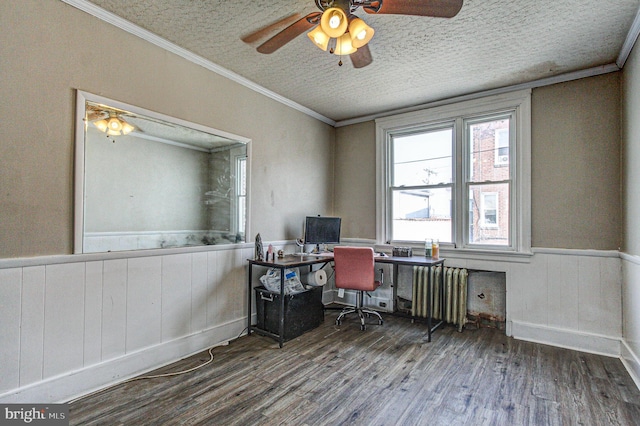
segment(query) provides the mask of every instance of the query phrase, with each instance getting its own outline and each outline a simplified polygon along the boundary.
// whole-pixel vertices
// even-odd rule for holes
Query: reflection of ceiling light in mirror
[[[106,133],[111,136],[127,135],[136,128],[117,116],[112,110],[109,114],[110,116],[108,120],[104,119],[94,122],[94,125],[100,130]]]

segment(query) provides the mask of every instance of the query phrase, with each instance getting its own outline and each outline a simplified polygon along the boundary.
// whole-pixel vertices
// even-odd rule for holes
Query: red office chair
[[[378,317],[378,324],[382,326],[383,322],[381,315],[377,312],[369,309],[363,308],[363,293],[367,291],[372,291],[384,283],[382,278],[380,282],[375,280],[375,271],[374,250],[369,247],[356,247],[336,246],[334,250],[335,280],[335,284],[337,288],[357,290],[356,307],[346,307],[339,315],[336,320],[336,325],[340,325],[343,317],[348,314],[355,313],[359,315],[361,323],[361,330],[366,330],[365,320],[365,316],[374,315]]]

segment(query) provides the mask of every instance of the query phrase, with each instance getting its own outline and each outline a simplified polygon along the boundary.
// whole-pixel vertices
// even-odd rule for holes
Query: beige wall
[[[333,146],[335,131],[332,127],[283,105],[151,44],[57,0],[0,1],[0,57],[2,61],[2,77],[0,81],[0,219],[0,258],[73,253],[73,161],[75,89],[82,90],[252,139],[251,234],[260,232],[265,240],[299,237],[305,215],[332,212],[333,164]]]
[[[623,206],[624,230],[623,251],[632,255],[640,256],[640,46],[637,42],[634,50],[625,65],[622,82],[622,101],[623,107],[622,126],[623,148],[622,152],[623,188]]]
[[[620,131],[619,74],[614,73],[536,89],[532,93],[532,245],[536,247],[615,250],[620,246],[621,235],[620,214]],[[336,211],[343,216],[347,225],[343,237],[375,239],[375,126],[372,122],[338,128],[336,146]]]
[[[621,246],[620,154],[620,94],[619,72],[535,89],[532,95],[532,247],[616,250]]]
[[[375,178],[376,170],[375,125],[373,121],[337,128],[336,135],[335,182],[335,213],[343,218],[341,233],[342,237],[353,238],[375,239],[376,235],[375,216],[376,182]]]

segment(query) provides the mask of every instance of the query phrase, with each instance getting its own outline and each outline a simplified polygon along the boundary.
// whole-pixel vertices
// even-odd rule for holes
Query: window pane
[[[451,188],[438,188],[436,189],[410,190],[397,189],[393,191],[393,210],[392,239],[406,241],[423,241],[427,239],[438,239],[442,242],[451,242],[452,232],[451,207]]]
[[[495,181],[500,181],[509,179],[510,170],[509,165],[509,118],[479,123],[469,124],[470,148],[470,181],[474,182]]]
[[[496,245],[509,245],[509,183],[499,184],[471,185],[469,192],[469,244]]]
[[[238,233],[244,234],[246,227],[246,169],[247,157],[239,157],[237,160],[237,173],[238,177],[237,182],[237,191],[238,196],[237,205],[237,213]]]
[[[393,162],[392,186],[408,186],[431,185],[443,183],[451,183],[453,178],[452,169],[452,161],[453,131],[451,127],[407,136],[394,137],[392,142]]]

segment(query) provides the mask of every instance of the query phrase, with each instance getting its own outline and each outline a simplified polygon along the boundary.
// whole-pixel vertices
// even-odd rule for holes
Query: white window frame
[[[441,244],[442,251],[453,250],[457,252],[498,252],[506,254],[531,254],[531,90],[522,90],[490,96],[434,105],[429,108],[376,119],[376,240],[377,244],[394,243],[391,239],[390,191],[391,164],[390,143],[392,135],[439,124],[446,121],[455,121],[454,136],[455,140],[454,147],[455,189],[452,212],[454,230],[451,244]],[[467,233],[465,229],[468,216],[468,194],[465,194],[465,168],[468,160],[463,145],[466,140],[464,123],[470,118],[494,114],[499,114],[513,110],[513,121],[511,127],[510,165],[512,172],[513,186],[510,197],[511,241],[509,247],[499,246],[480,246],[469,244],[466,240]],[[409,244],[420,248],[420,241]]]

